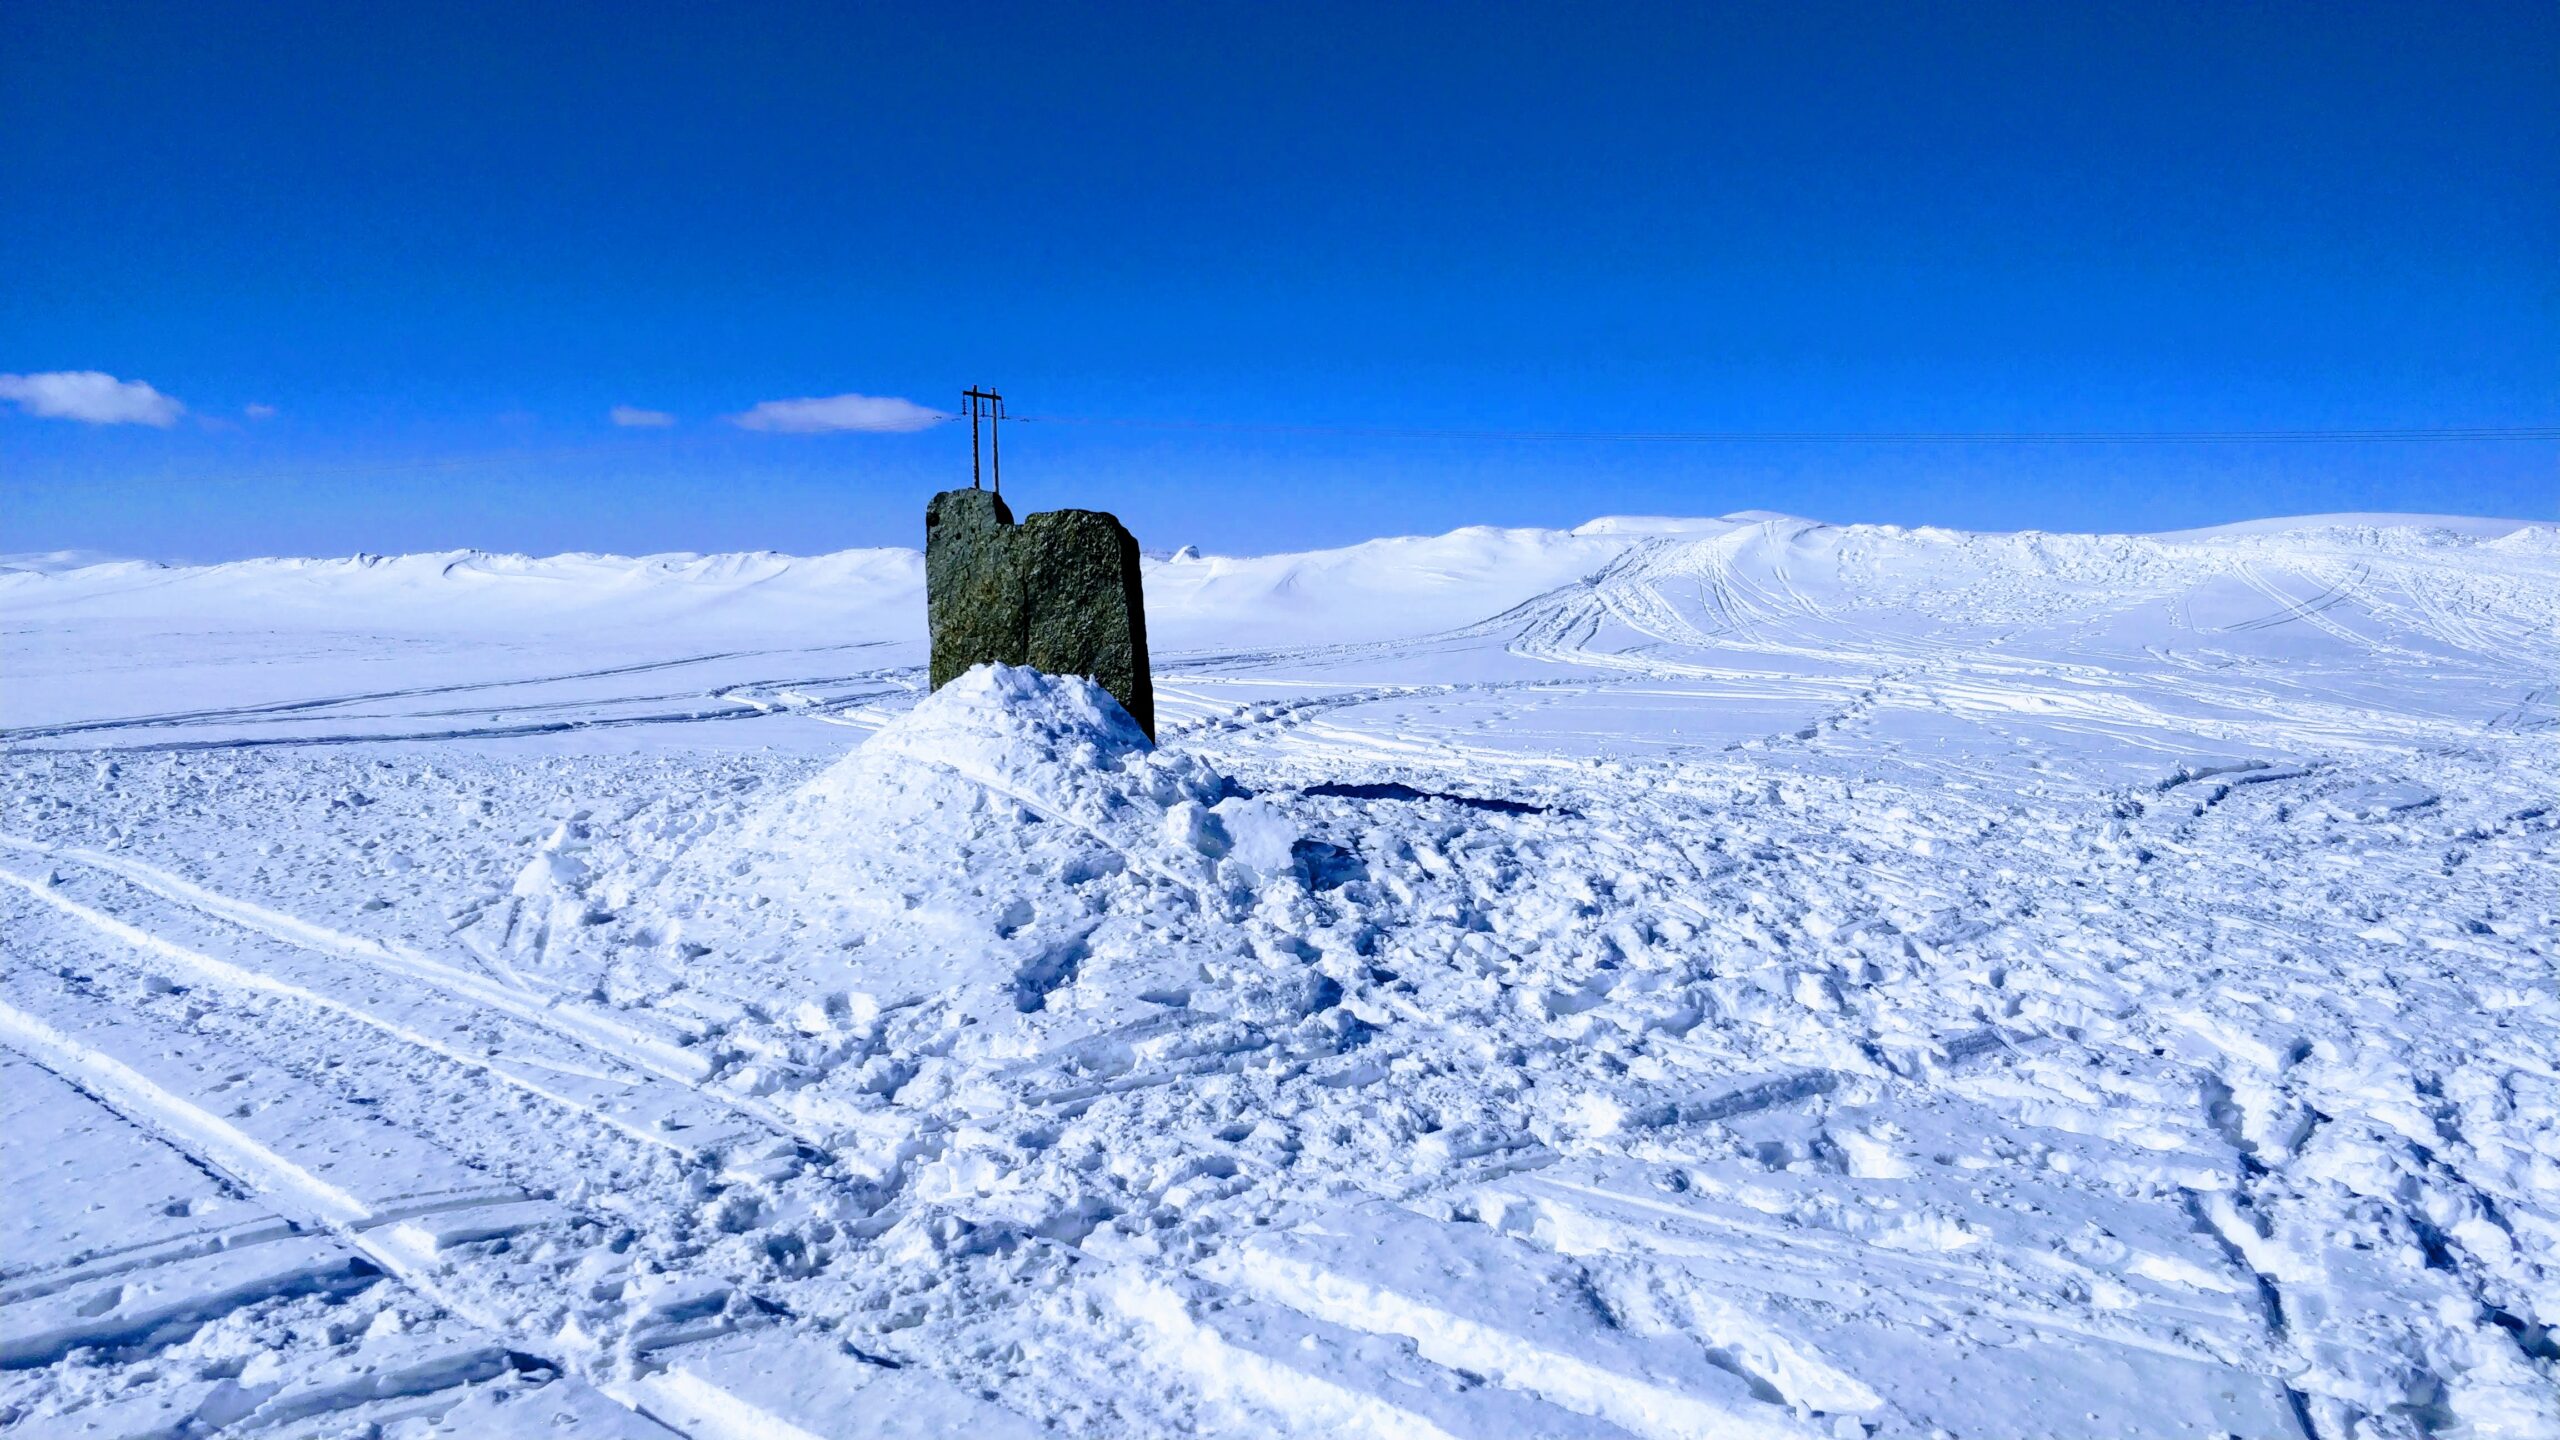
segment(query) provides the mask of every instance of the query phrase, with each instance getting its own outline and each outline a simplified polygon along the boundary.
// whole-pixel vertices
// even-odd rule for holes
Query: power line
[[[642,443],[630,440],[595,444],[367,461],[329,461],[280,469],[208,472],[197,470],[96,477],[96,483],[107,486],[140,483],[262,483],[374,477],[379,475],[458,471],[588,457],[642,456]]]
[[[1013,414],[1001,411],[999,398],[989,393],[979,418],[1051,425],[1248,434],[1275,434],[1461,442],[1550,443],[1897,445],[1979,446],[2472,443],[2560,441],[2560,425],[2180,430],[2129,431],[1739,430],[1635,431],[1321,424]],[[336,461],[278,469],[152,478],[158,482],[241,484],[484,469],[559,460],[614,456],[642,459],[660,447],[635,437],[607,443],[372,461]],[[938,416],[937,424],[973,418],[965,412]]]
[[[2560,425],[2174,430],[2006,431],[1876,430],[1712,430],[1634,431],[1241,422],[1048,415],[1007,416],[1016,422],[1125,428],[1463,441],[1693,444],[1982,445],[2404,443],[2560,440]]]

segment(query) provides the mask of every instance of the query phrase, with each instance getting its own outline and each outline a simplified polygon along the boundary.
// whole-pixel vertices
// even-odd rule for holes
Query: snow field
[[[1380,542],[1371,590],[1344,556],[1155,562],[1150,624],[1199,648],[1160,655],[1160,749],[1088,683],[988,669],[925,699],[897,563],[755,557],[80,570],[0,579],[10,667],[49,682],[10,701],[0,830],[0,1160],[13,1178],[0,1227],[0,1415],[25,1434],[990,1434],[2532,1436],[2555,1433],[2552,1242],[2560,1183],[2560,869],[2554,869],[2560,553],[2549,528],[2360,518],[2174,537],[1972,536],[1744,518]],[[1416,624],[1380,638],[1387,596]]]

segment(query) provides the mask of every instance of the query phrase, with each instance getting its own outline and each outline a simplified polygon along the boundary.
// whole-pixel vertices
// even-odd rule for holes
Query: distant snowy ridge
[[[1144,561],[1150,644],[1161,654],[1376,642],[1461,630],[1597,578],[1637,556],[1662,576],[1767,576],[1779,601],[1807,585],[1857,609],[1890,602],[1941,611],[2026,584],[2036,609],[2071,605],[2074,584],[2181,585],[2266,557],[2443,556],[2450,548],[2526,562],[2560,552],[2560,525],[2460,517],[2345,514],[2266,520],[2160,535],[2090,535],[1837,525],[1755,510],[1722,517],[1603,516],[1569,530],[1470,526],[1437,535],[1381,538],[1335,548],[1254,556],[1208,555],[1191,546]],[[75,551],[23,557],[0,567],[0,620],[54,629],[145,626],[169,634],[288,630],[408,636],[577,635],[602,645],[675,638],[708,653],[824,638],[839,645],[918,644],[924,639],[924,573],[919,551],[888,546],[801,557],[777,552],[522,555],[466,550],[324,559],[272,558],[189,566],[130,560],[89,563]]]
[[[2131,538],[2177,543],[2286,534],[2412,532],[2469,541],[2504,540],[2520,533],[2560,538],[2560,521],[2415,513],[2349,512],[2266,518],[2162,532],[1984,531],[1877,523],[1834,524],[1774,510],[1743,510],[1720,516],[1605,515],[1567,529],[1473,525],[1438,534],[1381,537],[1340,547],[1239,557],[1204,551],[1194,544],[1148,554],[1149,570],[1191,565],[1322,570],[1363,563],[1422,561],[1449,567],[1471,560],[1497,564],[1528,548],[1575,549],[1575,542],[1672,536],[1710,537],[1765,524],[1898,534]],[[267,557],[208,563],[139,559],[86,549],[0,553],[0,585],[37,576],[65,580],[94,579],[88,571],[163,575],[276,570],[315,575],[346,573],[477,575],[580,579],[616,571],[700,583],[758,583],[789,574],[829,576],[921,570],[921,551],[905,547],[867,547],[804,556],[778,551],[620,553],[571,551],[545,556],[473,549],[324,557]]]
[[[2058,656],[2201,650],[2224,664],[2243,646],[2259,662],[2303,663],[2321,651],[2343,665],[2370,649],[2459,651],[2496,666],[2560,664],[2560,600],[2548,581],[2560,526],[2428,516],[2335,515],[2237,525],[2171,535],[2087,535],[1824,524],[1781,517],[1717,532],[1643,535],[1599,574],[1533,598],[1472,628],[1512,638],[1516,649],[1649,672],[1700,664],[1714,674],[1740,653],[1847,656],[1891,669],[1932,664],[1945,645],[2037,643]]]
[[[16,571],[49,574],[113,564],[140,563],[102,551],[83,549],[63,549],[43,552],[20,552],[0,554],[0,576]]]

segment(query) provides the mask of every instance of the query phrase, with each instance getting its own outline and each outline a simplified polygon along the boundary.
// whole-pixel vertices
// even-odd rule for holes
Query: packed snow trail
[[[402,559],[1,574],[0,818],[0,1422],[25,1435],[1355,1434],[1389,1436],[2543,1436],[2555,1434],[2560,1220],[2560,529],[2352,516],[2156,537],[1973,535],[1750,518],[1460,533],[1313,556],[1149,561],[1165,743],[1155,748],[1089,683],[989,670],[922,698],[913,556]]]

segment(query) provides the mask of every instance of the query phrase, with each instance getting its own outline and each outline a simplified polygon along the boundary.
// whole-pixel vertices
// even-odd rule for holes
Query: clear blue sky
[[[78,547],[182,558],[443,548],[653,550],[917,543],[923,499],[966,473],[967,432],[776,434],[731,423],[760,402],[852,392],[948,408],[969,382],[998,384],[1021,414],[1505,430],[2178,430],[2560,423],[2560,5],[971,5],[130,5],[14,0],[0,8],[0,373],[104,372],[184,404],[173,424],[92,424],[0,406],[0,551]],[[2379,508],[2552,517],[2560,508],[2560,442],[2288,446],[1656,445],[1024,424],[1007,430],[1009,495],[1120,510],[1148,545],[1260,551],[1472,523],[1569,524],[1599,513],[1783,509],[1832,519],[2145,530],[2272,513]],[[668,412],[672,427],[615,426],[612,406]]]

